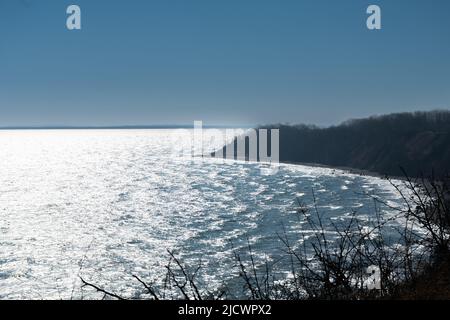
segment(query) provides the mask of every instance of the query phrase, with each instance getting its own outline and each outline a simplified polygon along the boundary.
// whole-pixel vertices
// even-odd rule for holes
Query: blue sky
[[[188,124],[201,119],[207,124],[259,124],[283,122],[328,125],[350,118],[391,112],[450,108],[450,0],[393,0],[387,1],[337,0],[102,0],[0,0],[0,126],[178,124]],[[371,4],[379,4],[382,10],[382,31],[369,31],[366,27],[366,8]],[[66,7],[77,3],[82,9],[82,31],[66,30]]]

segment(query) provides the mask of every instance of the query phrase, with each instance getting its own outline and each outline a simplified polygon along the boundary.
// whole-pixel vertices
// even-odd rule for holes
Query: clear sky
[[[392,0],[386,1],[340,0],[58,0],[0,0],[0,126],[75,125],[188,124],[201,119],[207,124],[259,124],[283,122],[328,125],[350,118],[391,112],[450,108],[450,0]],[[382,31],[369,31],[366,27],[366,8],[371,4],[381,5],[382,13]],[[66,7],[71,4],[80,5],[82,12],[82,31],[66,30]]]

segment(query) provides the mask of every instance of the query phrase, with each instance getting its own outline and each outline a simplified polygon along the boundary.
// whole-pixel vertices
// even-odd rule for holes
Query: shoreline
[[[334,170],[340,170],[352,174],[371,177],[378,178],[385,180],[389,179],[396,180],[406,181],[407,179],[403,176],[404,177],[396,176],[391,176],[368,170],[342,166],[333,166],[316,163],[310,163],[290,161],[281,161],[278,163],[283,164],[298,165],[311,167],[331,169]]]

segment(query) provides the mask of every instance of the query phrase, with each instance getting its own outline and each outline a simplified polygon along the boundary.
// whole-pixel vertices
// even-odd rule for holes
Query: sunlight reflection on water
[[[79,275],[113,291],[135,297],[139,284],[133,287],[132,273],[148,280],[162,278],[168,257],[165,249],[175,249],[184,261],[196,261],[201,258],[205,266],[204,279],[213,287],[229,276],[233,265],[231,241],[236,248],[245,246],[248,238],[254,246],[256,256],[273,258],[280,254],[280,245],[276,234],[284,231],[295,236],[302,228],[296,213],[296,197],[306,204],[312,204],[312,189],[316,191],[317,204],[321,211],[332,217],[343,217],[356,207],[363,218],[373,214],[373,200],[360,194],[362,190],[377,194],[395,203],[400,203],[388,182],[383,179],[353,175],[337,170],[283,164],[275,175],[261,175],[260,164],[228,162],[206,159],[175,158],[171,156],[171,135],[177,133],[172,130],[41,130],[37,131],[0,131],[0,249],[0,298],[64,299],[88,297],[95,298],[81,289]]]

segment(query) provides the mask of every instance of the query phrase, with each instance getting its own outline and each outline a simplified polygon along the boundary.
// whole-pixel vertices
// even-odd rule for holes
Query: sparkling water
[[[251,244],[257,261],[274,261],[282,255],[283,246],[279,239],[281,233],[293,237],[302,232],[308,232],[306,224],[300,221],[297,212],[299,202],[311,207],[314,193],[318,210],[331,219],[342,220],[356,209],[359,218],[368,220],[375,212],[372,195],[377,195],[394,205],[401,202],[389,182],[380,178],[355,175],[340,170],[296,165],[281,165],[276,172],[265,173],[264,164],[177,157],[173,155],[173,149],[180,148],[191,139],[175,130],[13,130],[0,132],[0,298],[63,299],[98,298],[102,296],[81,287],[80,276],[99,286],[125,296],[139,298],[143,288],[131,275],[136,275],[149,282],[163,278],[168,258],[167,250],[173,250],[186,265],[203,264],[198,277],[213,290],[236,276],[233,252]],[[392,214],[388,208],[381,208],[384,215]],[[178,137],[174,146],[174,135]],[[205,146],[212,149],[218,146]]]

